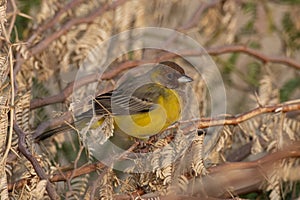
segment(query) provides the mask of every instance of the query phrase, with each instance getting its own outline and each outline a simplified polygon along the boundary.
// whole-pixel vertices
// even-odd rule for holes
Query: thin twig
[[[81,145],[80,146],[79,152],[78,152],[76,157],[74,161],[74,169],[77,169],[78,167],[78,162],[81,156],[83,149],[84,151],[84,147],[85,146]],[[73,172],[68,180],[67,178],[67,183],[70,191],[72,190],[71,183],[72,178],[73,180],[74,174]]]

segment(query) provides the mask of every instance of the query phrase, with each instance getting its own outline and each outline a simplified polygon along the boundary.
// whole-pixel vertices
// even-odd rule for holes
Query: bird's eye
[[[173,75],[174,74],[170,73],[168,74],[167,75],[168,80],[169,79],[173,79]]]

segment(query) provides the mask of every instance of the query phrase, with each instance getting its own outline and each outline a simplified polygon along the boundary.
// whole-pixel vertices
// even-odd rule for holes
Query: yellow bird
[[[146,139],[165,130],[169,126],[178,120],[181,115],[181,98],[176,90],[183,84],[193,81],[193,79],[186,75],[183,69],[177,64],[170,61],[165,61],[157,64],[150,70],[144,74],[133,79],[126,80],[118,87],[114,90],[98,96],[92,101],[93,108],[80,115],[74,124],[76,127],[83,128],[82,126],[86,126],[94,115],[99,116],[104,116],[103,118],[92,125],[91,128],[95,128],[99,126],[103,123],[105,116],[112,115],[114,122],[114,132],[120,132],[137,138]],[[49,137],[57,133],[71,129],[70,125],[63,125],[63,126],[47,131],[35,139],[39,141]]]

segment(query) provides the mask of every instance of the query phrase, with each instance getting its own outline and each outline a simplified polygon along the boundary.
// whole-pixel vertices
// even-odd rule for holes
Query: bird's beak
[[[182,76],[178,78],[178,82],[180,83],[184,83],[191,82],[194,80],[190,77],[185,75],[182,75]]]

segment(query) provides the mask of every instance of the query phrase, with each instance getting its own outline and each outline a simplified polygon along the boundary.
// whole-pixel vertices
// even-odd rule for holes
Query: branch
[[[247,120],[251,118],[253,118],[259,115],[267,113],[273,113],[288,112],[300,110],[300,98],[297,103],[293,102],[289,103],[289,102],[284,103],[275,105],[269,105],[261,107],[256,108],[245,113],[223,118],[208,118],[196,119],[192,121],[194,122],[198,122],[198,128],[201,129],[210,127],[214,126],[231,125],[236,125]],[[181,123],[185,123],[192,122],[187,120],[188,121],[180,122]]]
[[[193,123],[191,124],[197,123],[199,129],[202,129],[215,126],[232,125],[236,125],[249,119],[253,118],[262,114],[271,113],[287,112],[296,111],[300,110],[300,100],[296,100],[292,102],[285,102],[280,104],[272,105],[267,105],[262,107],[258,107],[247,112],[233,116],[220,117],[195,119],[183,121],[178,122],[181,124],[188,124]],[[45,130],[50,127],[56,127],[62,125],[66,121],[70,122],[72,119],[70,112],[66,112],[63,116],[44,122],[39,125],[33,135],[33,138],[36,138],[42,135]],[[170,129],[176,128],[178,124],[174,124],[174,125],[167,128]]]
[[[83,166],[66,172],[64,174],[60,174],[58,173],[53,175],[50,180],[52,182],[66,181],[68,179],[77,177],[83,175],[88,174],[97,170],[99,170],[103,169],[106,165],[105,165],[101,162],[96,162],[98,163],[94,163],[86,165]]]
[[[234,45],[230,46],[216,47],[207,49],[208,54],[213,55],[218,55],[223,54],[236,52],[239,53],[244,53],[249,55],[265,63],[277,63],[287,65],[299,70],[300,68],[300,63],[292,59],[285,57],[268,56],[258,51],[247,47],[248,46],[242,45]]]
[[[30,109],[35,109],[43,106],[61,102],[64,102],[68,96],[72,95],[72,91],[85,85],[94,82],[102,80],[107,80],[111,79],[119,74],[124,71],[142,64],[148,63],[159,62],[169,60],[177,57],[184,56],[200,56],[206,54],[205,50],[201,51],[189,50],[183,50],[177,54],[169,53],[165,53],[161,56],[156,59],[146,60],[126,61],[122,63],[117,67],[115,69],[105,73],[101,76],[98,74],[92,74],[77,80],[76,85],[74,85],[74,81],[68,84],[59,94],[48,97],[35,99],[31,100]],[[300,64],[293,60],[289,58],[279,58],[275,57],[267,56],[257,51],[246,47],[242,45],[235,45],[231,46],[227,46],[217,47],[207,49],[207,53],[211,55],[217,55],[236,52],[240,53],[245,53],[258,59],[265,63],[268,62],[284,64],[292,67],[296,69],[300,69]]]
[[[55,189],[48,179],[48,177],[43,169],[40,165],[38,161],[27,148],[26,145],[26,134],[21,130],[17,124],[14,124],[13,127],[18,136],[19,140],[18,141],[18,147],[21,153],[29,160],[38,176],[41,180],[46,180],[47,182],[46,189],[50,198],[53,200],[58,199],[58,195],[55,190]]]
[[[283,64],[294,68],[299,70],[300,68],[300,63],[290,58],[284,57],[269,56],[265,54],[254,49],[248,48],[247,46],[243,45],[230,45],[226,46],[221,46],[209,48],[200,51],[194,50],[185,50],[179,51],[176,56],[172,53],[167,53],[163,55],[160,59],[165,60],[171,59],[175,57],[184,56],[198,56],[205,55],[206,53],[212,56],[215,56],[230,53],[244,53],[257,59],[263,62],[264,63],[274,63]]]

